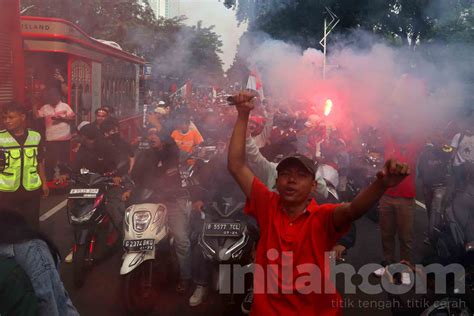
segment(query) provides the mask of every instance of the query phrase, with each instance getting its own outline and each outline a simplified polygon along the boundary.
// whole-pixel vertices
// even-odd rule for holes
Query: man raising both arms
[[[357,196],[351,203],[318,205],[309,196],[316,184],[314,175],[316,167],[311,160],[303,156],[297,155],[282,160],[277,167],[278,175],[276,182],[277,193],[269,191],[265,185],[255,176],[246,164],[245,155],[245,139],[249,115],[254,106],[252,100],[255,95],[246,91],[232,97],[238,112],[238,116],[230,142],[228,158],[228,169],[237,182],[248,199],[245,209],[246,213],[256,218],[260,227],[260,239],[257,247],[256,262],[254,277],[254,300],[250,315],[342,315],[340,297],[334,290],[324,290],[333,287],[328,277],[329,272],[324,263],[325,252],[329,252],[340,237],[346,233],[352,222],[360,217],[376,203],[388,188],[397,185],[409,174],[408,166],[393,160],[388,160],[371,185]],[[309,266],[318,268],[320,273],[308,270]]]

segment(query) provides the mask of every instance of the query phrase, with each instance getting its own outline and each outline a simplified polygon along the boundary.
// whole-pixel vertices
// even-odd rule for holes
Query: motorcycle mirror
[[[122,159],[118,164],[116,169],[117,169],[118,174],[123,174],[127,173],[128,169],[128,160],[124,159]]]

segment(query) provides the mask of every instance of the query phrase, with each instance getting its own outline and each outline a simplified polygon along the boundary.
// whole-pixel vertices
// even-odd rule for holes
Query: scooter
[[[172,241],[167,224],[167,209],[166,205],[159,203],[147,203],[153,193],[151,190],[137,190],[133,198],[135,203],[128,207],[125,212],[124,221],[124,236],[123,247],[125,252],[123,256],[123,262],[120,271],[120,275],[124,276],[123,291],[125,306],[129,312],[144,313],[150,312],[154,306],[157,294],[153,286],[154,274],[156,274],[157,264],[156,259],[161,263],[169,263],[169,259],[172,253],[171,250]]]
[[[153,190],[138,188],[134,188],[131,200],[131,204],[125,211],[123,230],[124,234],[123,248],[125,252],[120,272],[123,277],[123,296],[126,309],[130,312],[140,314],[146,314],[153,310],[158,293],[154,285],[155,278],[164,276],[170,278],[177,274],[175,253],[172,246],[173,242],[167,223],[167,206],[162,203],[152,203],[154,194]],[[180,171],[182,180],[182,201],[190,201],[187,189],[192,184],[194,165]]]
[[[73,227],[74,232],[73,261],[73,273],[74,285],[79,288],[84,285],[86,276],[86,271],[91,268],[93,263],[99,259],[105,257],[105,254],[113,249],[119,235],[106,211],[106,194],[108,187],[114,185],[112,176],[93,173],[86,169],[81,169],[80,174],[75,174],[71,173],[71,179],[72,189],[68,192],[67,211],[69,222]]]

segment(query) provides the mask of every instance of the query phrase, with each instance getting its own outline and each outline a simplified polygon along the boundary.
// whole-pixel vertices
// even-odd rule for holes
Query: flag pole
[[[323,70],[322,74],[323,80],[325,79],[326,67],[326,57],[327,51],[326,47],[327,41],[327,34],[328,36],[327,29],[327,21],[325,17],[324,22],[324,29],[323,46]]]
[[[331,32],[336,26],[339,23],[340,19],[327,7],[326,6],[326,10],[329,14],[331,18],[331,20],[328,24],[326,17],[324,20],[324,24],[323,37],[319,43],[323,48],[323,62],[322,77],[324,80],[326,75],[327,55],[327,38]]]

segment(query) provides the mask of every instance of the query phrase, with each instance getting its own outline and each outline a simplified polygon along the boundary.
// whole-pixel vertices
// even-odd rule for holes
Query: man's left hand
[[[346,247],[342,245],[339,244],[335,246],[331,250],[335,252],[335,256],[336,260],[341,260],[341,259],[343,255],[346,250]]]
[[[385,164],[382,170],[377,173],[377,178],[382,181],[385,187],[389,188],[397,186],[400,183],[410,174],[410,169],[406,163],[402,163],[394,159],[389,159]]]

